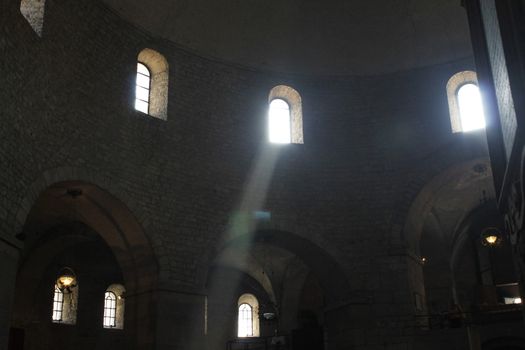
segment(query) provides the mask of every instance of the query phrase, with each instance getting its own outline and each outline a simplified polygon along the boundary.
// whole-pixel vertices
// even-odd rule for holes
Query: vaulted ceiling
[[[396,71],[435,64],[471,56],[471,51],[466,14],[459,0],[245,0],[103,0],[125,19],[155,35],[172,41],[177,44],[203,55],[253,67],[288,72],[312,74],[353,74],[364,75]]]

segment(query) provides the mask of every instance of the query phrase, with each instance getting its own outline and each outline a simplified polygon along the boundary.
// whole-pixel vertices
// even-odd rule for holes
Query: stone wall
[[[7,0],[6,11],[2,11],[0,100],[2,105],[0,136],[0,238],[21,246],[15,235],[23,223],[24,199],[33,184],[55,170],[70,166],[80,173],[95,173],[106,180],[96,184],[120,199],[138,218],[150,240],[158,264],[163,293],[194,293],[199,301],[209,264],[231,231],[232,218],[243,202],[247,184],[262,175],[251,170],[275,167],[261,208],[272,213],[271,229],[290,232],[321,247],[339,264],[346,275],[350,287],[340,305],[332,305],[325,322],[335,331],[331,348],[336,349],[347,343],[368,349],[394,343],[401,348],[410,344],[413,315],[413,291],[407,274],[412,269],[402,230],[410,204],[425,183],[450,166],[485,155],[482,132],[473,135],[451,134],[445,84],[455,72],[474,68],[470,58],[442,65],[378,76],[321,76],[291,75],[252,69],[199,56],[173,43],[155,38],[123,21],[97,1],[47,0],[42,37],[37,36],[20,12],[18,0]],[[266,140],[266,109],[269,90],[277,84],[290,85],[300,93],[303,101],[304,144],[279,146],[274,164],[255,164],[270,147]],[[152,48],[165,56],[170,66],[168,113],[166,122],[133,110],[136,57],[143,48]],[[169,322],[169,316],[157,322]]]

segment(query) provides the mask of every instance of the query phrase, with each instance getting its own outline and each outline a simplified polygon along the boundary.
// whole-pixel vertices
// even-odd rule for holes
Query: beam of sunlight
[[[220,241],[219,246],[221,250],[213,263],[214,267],[229,267],[223,264],[230,260],[235,261],[238,266],[239,272],[247,274],[258,281],[267,292],[272,289],[270,280],[265,281],[271,285],[266,287],[264,281],[256,276],[260,274],[267,278],[269,276],[259,269],[264,268],[255,263],[250,252],[253,247],[253,241],[257,223],[257,219],[255,213],[263,208],[281,147],[267,143],[262,146],[261,150],[254,159],[246,180],[244,188],[236,209],[232,214],[227,229]],[[208,278],[208,296],[213,299],[218,298],[236,303],[240,295],[232,295],[239,292],[240,276],[227,281],[228,291],[224,289],[224,280],[216,269],[212,269]],[[228,249],[224,244],[242,236],[246,237],[240,249]],[[273,293],[269,293],[269,297],[274,300]],[[242,333],[243,329],[237,331]]]
[[[267,144],[263,149],[261,153],[256,158],[249,175],[239,205],[230,222],[225,239],[229,240],[244,234],[253,233],[256,223],[253,213],[262,209],[265,201],[269,185],[271,181],[279,152],[279,148]]]

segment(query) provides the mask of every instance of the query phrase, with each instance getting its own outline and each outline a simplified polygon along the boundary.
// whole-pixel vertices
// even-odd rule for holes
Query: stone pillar
[[[205,329],[206,297],[200,294],[196,294],[171,290],[161,290],[156,293],[156,349],[161,350],[203,350],[205,347]]]
[[[5,350],[7,347],[11,319],[12,305],[14,297],[17,271],[19,254],[19,249],[13,245],[4,240],[0,236],[0,320],[0,350]]]

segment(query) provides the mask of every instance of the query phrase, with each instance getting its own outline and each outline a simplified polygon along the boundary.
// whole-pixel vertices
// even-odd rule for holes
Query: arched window
[[[168,93],[169,67],[167,60],[158,52],[148,48],[141,51],[138,56],[137,71],[135,91],[135,109],[151,116],[165,120],[167,119]]]
[[[302,102],[301,97],[297,91],[289,86],[280,85],[273,88],[269,93],[268,130],[268,135],[270,143],[279,143],[286,144],[290,143],[301,144],[304,142],[303,133],[302,108]]]
[[[30,25],[37,34],[37,35],[42,36],[43,25],[44,21],[45,0],[22,0],[20,4],[20,11]]]
[[[104,303],[103,324],[103,328],[123,329],[124,323],[124,296],[125,290],[123,286],[119,284],[113,284],[108,287],[104,295]]]
[[[116,328],[116,315],[117,303],[117,299],[116,295],[112,292],[105,292],[104,308],[103,325],[106,328]]]
[[[240,304],[238,312],[238,337],[253,337],[253,311],[251,306],[247,304]]]
[[[59,277],[54,285],[53,301],[52,306],[52,323],[72,324],[76,324],[77,309],[79,288],[77,279],[71,279]],[[66,281],[66,283],[62,283],[61,281]]]
[[[238,337],[257,337],[260,335],[259,326],[259,306],[257,298],[252,294],[242,294],[238,301]]]
[[[452,129],[453,132],[466,132],[485,128],[485,121],[481,97],[477,81],[476,73],[472,71],[464,71],[456,74],[447,82],[447,91]]]
[[[64,305],[64,294],[59,288],[55,283],[55,285],[53,302],[52,321],[55,322],[61,322],[62,320],[63,311]]]
[[[462,130],[465,132],[485,128],[485,122],[481,98],[478,86],[472,83],[468,83],[461,86],[458,91],[457,94]]]
[[[291,131],[290,108],[287,102],[281,99],[275,99],[270,102],[269,113],[269,136],[270,142],[275,143],[291,143]]]

